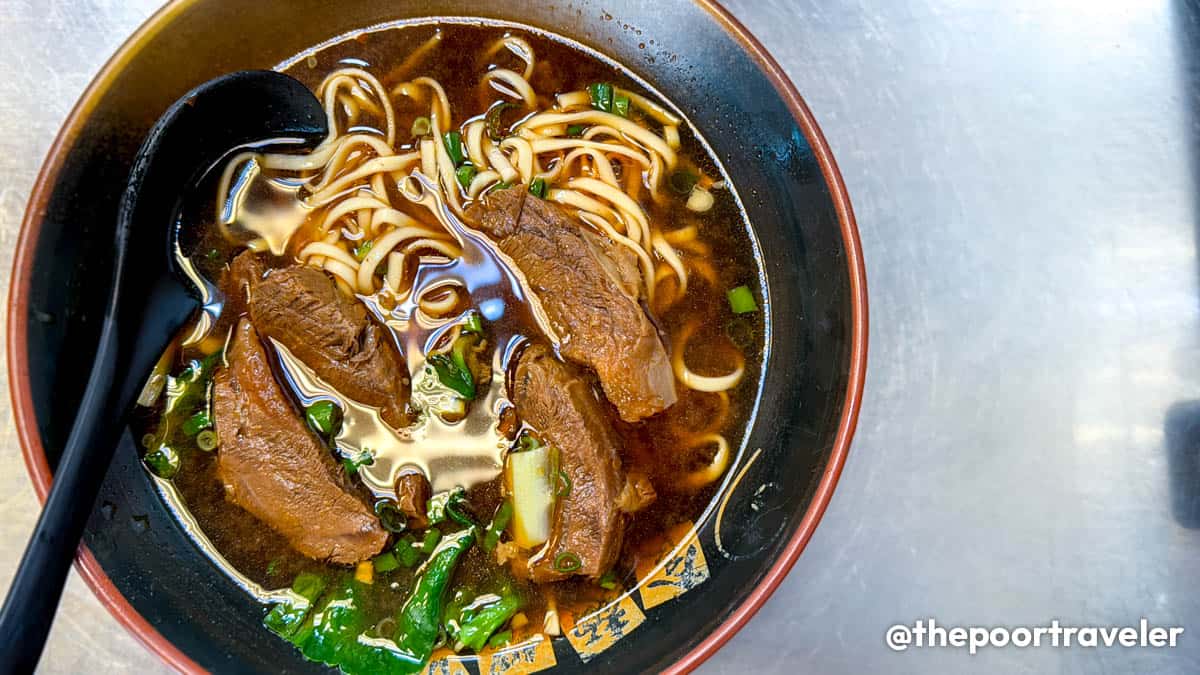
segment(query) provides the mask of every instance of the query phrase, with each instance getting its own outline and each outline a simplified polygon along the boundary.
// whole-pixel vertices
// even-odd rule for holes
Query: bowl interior
[[[638,606],[646,620],[588,662],[605,670],[660,670],[678,661],[730,617],[768,575],[801,526],[816,522],[809,509],[820,484],[845,452],[861,376],[862,307],[856,308],[855,242],[839,219],[840,185],[830,185],[821,162],[825,148],[813,145],[766,73],[711,11],[693,3],[546,3],[518,0],[484,9],[476,2],[321,2],[317,0],[264,0],[250,4],[196,0],[172,3],[126,47],[127,58],[105,70],[61,140],[61,161],[47,166],[47,185],[35,191],[23,245],[29,247],[14,279],[12,369],[20,423],[33,426],[51,467],[65,442],[90,366],[111,272],[107,255],[117,204],[132,157],[148,128],[173,100],[198,83],[231,70],[270,67],[297,52],[348,31],[412,16],[480,16],[534,25],[585,44],[619,60],[659,89],[696,124],[734,180],[762,251],[772,338],[757,419],[711,515],[700,524],[698,540],[709,571],[702,589],[653,607]],[[126,432],[89,523],[84,540],[110,582],[155,629],[195,663],[210,670],[293,672],[323,671],[259,626],[263,611],[198,552],[166,507],[140,464],[132,435]],[[568,643],[555,642],[556,661],[563,670],[578,670],[584,663]]]

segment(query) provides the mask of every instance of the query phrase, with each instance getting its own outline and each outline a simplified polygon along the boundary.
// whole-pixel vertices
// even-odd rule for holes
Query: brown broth
[[[759,275],[747,226],[730,190],[715,190],[716,206],[701,215],[684,209],[685,198],[672,194],[668,204],[660,206],[643,194],[642,204],[653,224],[664,231],[695,224],[711,252],[706,258],[715,274],[714,284],[695,273],[683,298],[656,317],[665,336],[675,336],[689,321],[700,324],[686,351],[688,365],[701,375],[728,372],[733,351],[744,355],[746,375],[728,397],[728,412],[719,431],[738,447],[755,400],[762,360],[763,312],[734,316],[725,297],[726,289],[747,284],[761,301]],[[328,72],[348,63],[369,68],[389,87],[417,75],[429,75],[444,85],[457,123],[483,113],[496,95],[478,83],[490,60],[482,58],[482,49],[504,33],[502,28],[465,24],[384,28],[298,56],[286,71],[315,88]],[[621,587],[634,586],[638,557],[661,548],[667,531],[680,523],[697,520],[714,495],[718,481],[697,491],[685,488],[680,477],[710,459],[705,450],[690,449],[681,436],[707,424],[723,408],[718,395],[683,390],[678,405],[636,426],[612,420],[624,441],[623,460],[626,469],[647,474],[659,494],[655,503],[633,516],[616,570]],[[181,447],[181,468],[174,480],[188,507],[218,551],[242,574],[268,588],[285,587],[299,571],[348,573],[294,553],[283,539],[245,511],[227,502],[215,474],[216,453]],[[578,616],[612,594],[588,580],[575,579],[540,588],[519,580],[479,547],[473,547],[456,572],[455,585],[485,588],[505,578],[517,586],[526,599],[527,631],[539,631],[548,593],[553,593],[564,613]],[[530,84],[542,95],[577,90],[597,80],[648,94],[627,73],[566,44],[537,33],[521,32],[536,52],[538,61]],[[184,220],[194,261],[208,278],[217,279],[235,252],[212,225],[214,183],[208,179],[188,197]],[[413,573],[404,569],[375,579],[375,603],[381,617],[401,605]],[[486,524],[502,498],[498,479],[472,486],[468,498],[478,519]],[[685,127],[682,131],[681,162],[719,180],[722,172]],[[438,28],[444,36],[441,46],[412,74],[388,73]],[[428,112],[400,105],[397,109],[397,137],[405,139],[415,117]],[[517,69],[515,57],[502,49],[490,62]],[[178,350],[177,368],[202,354],[195,348]],[[225,310],[213,334],[224,335],[235,317]],[[393,195],[392,205],[417,217],[416,207]],[[307,233],[302,229],[293,240],[287,258],[294,257]],[[160,410],[147,413],[143,428],[153,429]]]

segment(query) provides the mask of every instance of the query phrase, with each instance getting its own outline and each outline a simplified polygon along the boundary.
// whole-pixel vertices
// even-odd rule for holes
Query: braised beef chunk
[[[369,508],[345,486],[343,474],[326,446],[308,429],[274,378],[268,358],[253,326],[244,318],[237,324],[227,355],[229,365],[218,372],[214,379],[214,414],[219,443],[216,474],[225,486],[227,498],[282,534],[297,551],[312,558],[340,564],[355,564],[380,552],[389,537]]]
[[[332,279],[323,272],[309,267],[296,266],[272,272],[254,286],[250,304],[250,314],[254,324],[261,333],[276,340],[340,393],[354,400],[380,409],[383,420],[396,429],[409,424],[408,404],[411,384],[406,362],[385,329],[374,321],[361,303],[340,293]]]
[[[564,357],[595,370],[608,400],[615,405],[622,419],[633,422],[649,417],[676,403],[676,394],[673,373],[665,348],[655,327],[639,302],[642,291],[636,260],[630,251],[570,220],[565,212],[553,204],[529,195],[527,190],[511,189],[491,193],[486,204],[473,206],[467,217],[510,256],[526,277],[562,341],[560,349]]]
[[[431,487],[427,478],[417,470],[400,474],[396,482],[396,494],[400,511],[408,517],[408,524],[410,528],[422,529],[428,526],[427,511],[427,503],[431,496]]]
[[[571,490],[567,496],[558,500],[553,528],[545,548],[530,560],[530,577],[538,582],[559,580],[567,575],[555,570],[555,560],[567,552],[578,556],[581,564],[575,574],[598,577],[610,568],[620,551],[626,517],[619,504],[625,483],[619,452],[619,438],[610,425],[599,397],[573,367],[557,359],[548,347],[534,343],[521,355],[513,377],[513,401],[521,418],[537,429],[547,443],[558,449],[560,466],[570,480]]]

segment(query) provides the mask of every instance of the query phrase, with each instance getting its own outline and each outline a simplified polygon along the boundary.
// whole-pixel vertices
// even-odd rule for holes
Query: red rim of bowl
[[[750,32],[715,0],[693,0],[746,49],[782,97],[813,150],[833,200],[845,244],[849,276],[852,330],[849,375],[844,403],[831,454],[806,513],[782,552],[757,586],[722,624],[669,668],[667,673],[689,673],[712,655],[755,615],[789,572],[810,539],[826,509],[844,465],[857,422],[865,382],[868,320],[866,282],[860,239],[844,181],[815,118],[779,64]],[[45,502],[52,476],[36,425],[25,353],[34,251],[46,205],[72,142],[115,74],[123,68],[149,37],[158,32],[190,0],[173,0],[150,17],[107,62],[78,100],[55,139],[35,182],[25,212],[14,257],[9,303],[7,354],[12,404],[23,457],[39,501]],[[160,634],[115,587],[86,546],[80,544],[74,568],[119,623],[170,666],[183,673],[201,673],[205,670]]]

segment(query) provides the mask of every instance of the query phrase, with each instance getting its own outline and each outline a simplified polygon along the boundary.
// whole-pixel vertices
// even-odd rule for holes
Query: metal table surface
[[[752,622],[703,668],[707,672],[1027,672],[1193,672],[1200,668],[1200,461],[1200,318],[1198,310],[1196,159],[1200,11],[1184,3],[1047,0],[773,1],[735,0],[729,6],[779,59],[813,109],[839,161],[857,213],[869,276],[871,336],[866,398],[850,458],[824,521],[785,583]],[[24,203],[48,145],[74,100],[107,56],[156,6],[157,0],[0,0],[0,268],[8,269]],[[987,648],[973,657],[961,649],[890,651],[883,641],[888,626],[932,617],[943,625],[1038,626],[1055,619],[1075,625],[1180,625],[1186,628],[1177,648]],[[160,672],[165,668],[121,629],[73,576],[42,664],[44,672]],[[6,586],[35,517],[36,503],[24,472],[11,422],[0,430],[0,578]]]

